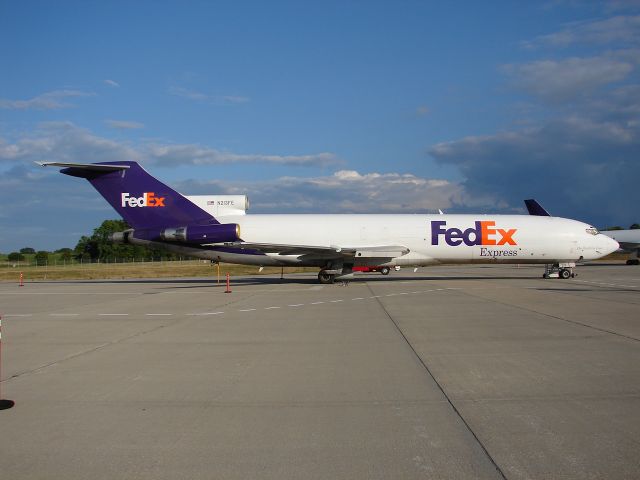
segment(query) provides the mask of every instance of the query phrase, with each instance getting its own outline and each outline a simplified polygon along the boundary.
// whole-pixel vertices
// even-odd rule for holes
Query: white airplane
[[[622,251],[633,253],[635,252],[636,257],[627,260],[626,265],[640,265],[640,229],[631,229],[629,230],[616,230],[602,231],[601,233],[611,238],[619,243],[620,249]],[[527,199],[525,203],[530,215],[539,216],[550,216],[549,212],[544,209],[535,199]]]
[[[373,215],[273,214],[245,215],[248,204],[247,196],[183,196],[150,175],[137,162],[110,162],[95,164],[47,162],[39,165],[63,167],[62,173],[87,179],[132,228],[112,235],[112,241],[163,248],[176,253],[222,262],[263,266],[314,266],[320,269],[317,279],[324,284],[353,278],[353,266],[425,266],[443,263],[499,263],[548,265],[545,274],[567,279],[572,276],[576,261],[598,259],[618,249],[618,243],[588,224],[564,218],[517,215]]]

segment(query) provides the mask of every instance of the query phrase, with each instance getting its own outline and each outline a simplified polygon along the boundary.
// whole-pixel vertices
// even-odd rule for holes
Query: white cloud
[[[251,99],[249,97],[237,95],[211,95],[181,87],[172,86],[168,89],[168,93],[172,95],[198,102],[216,105],[232,105],[248,103]]]
[[[458,211],[472,207],[497,209],[506,205],[498,205],[490,194],[471,198],[460,183],[439,179],[424,178],[409,174],[391,173],[362,173],[351,170],[341,170],[327,176],[313,177],[282,177],[277,179],[252,182],[223,182],[219,181],[205,182],[195,180],[183,182],[179,185],[179,190],[193,194],[221,193],[234,194],[248,194],[251,200],[253,213],[290,213],[297,212],[320,213],[434,213],[439,208]]]
[[[120,87],[120,84],[113,80],[109,79],[105,79],[104,82],[106,85],[117,88],[118,87]]]
[[[580,58],[574,57],[561,60],[540,60],[522,64],[511,64],[503,67],[505,73],[510,76],[514,87],[523,90],[544,100],[553,102],[562,101],[569,101],[593,92],[596,88],[625,79],[635,67],[630,63],[618,60],[607,55],[588,58]]]
[[[276,155],[254,154],[239,154],[221,151],[213,148],[193,144],[171,145],[163,145],[155,144],[148,146],[147,151],[151,160],[159,164],[167,166],[191,164],[196,165],[204,165],[238,163],[264,163],[297,166],[325,166],[338,163],[338,159],[334,154],[326,152],[308,155]]]
[[[324,167],[341,163],[336,155],[328,152],[313,154],[295,155],[242,154],[218,150],[210,147],[191,144],[172,144],[150,143],[134,144],[122,143],[98,136],[87,130],[68,122],[51,122],[42,124],[34,132],[23,135],[12,143],[0,137],[0,161],[42,161],[93,162],[130,160],[157,164],[163,166],[256,163],[296,166]],[[122,128],[132,128],[141,125],[134,122],[122,122],[112,121],[111,127]]]
[[[106,120],[105,123],[110,127],[116,129],[126,130],[135,129],[140,129],[144,128],[144,124],[137,122],[132,121],[112,120]]]
[[[169,88],[168,93],[172,95],[197,101],[206,101],[209,97],[202,93],[186,89],[187,88],[173,86]]]
[[[0,161],[49,161],[72,162],[94,162],[128,160],[142,160],[143,156],[134,148],[93,134],[88,130],[80,128],[69,122],[49,122],[41,124],[37,130],[32,133],[23,135],[12,144],[0,138]]]
[[[96,94],[77,90],[54,90],[56,91],[47,92],[30,99],[24,100],[20,100],[0,99],[0,108],[4,109],[19,110],[50,110],[68,108],[73,107],[73,104],[65,102],[64,99],[92,96]]]
[[[560,31],[538,37],[531,41],[524,42],[523,45],[528,48],[547,47],[567,47],[578,44],[590,44],[603,45],[615,43],[619,44],[636,45],[640,44],[640,15],[618,15],[610,18],[579,22],[575,22],[567,25]]]

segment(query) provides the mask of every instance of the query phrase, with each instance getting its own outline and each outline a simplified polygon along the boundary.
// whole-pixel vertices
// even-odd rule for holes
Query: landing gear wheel
[[[318,279],[321,284],[333,284],[335,279],[335,275],[329,274],[324,271],[325,270],[321,270],[318,274]]]
[[[388,267],[382,267],[380,271],[382,275],[388,275],[390,272],[390,268]]]
[[[571,277],[571,273],[570,270],[566,269],[560,269],[559,273],[559,277],[562,279],[568,279]]]
[[[628,265],[639,265],[640,263],[640,259],[630,259],[626,261],[627,266]]]

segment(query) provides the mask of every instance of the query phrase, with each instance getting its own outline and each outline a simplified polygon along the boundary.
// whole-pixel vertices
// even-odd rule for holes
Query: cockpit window
[[[593,227],[590,227],[586,229],[586,232],[589,234],[594,235],[594,236],[599,234],[600,233],[597,228]]]

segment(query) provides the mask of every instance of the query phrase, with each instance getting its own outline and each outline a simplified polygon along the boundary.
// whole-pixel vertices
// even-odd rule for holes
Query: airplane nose
[[[609,237],[604,235],[599,235],[604,238],[602,238],[604,250],[605,250],[607,255],[616,251],[620,248],[619,243],[613,239]]]

